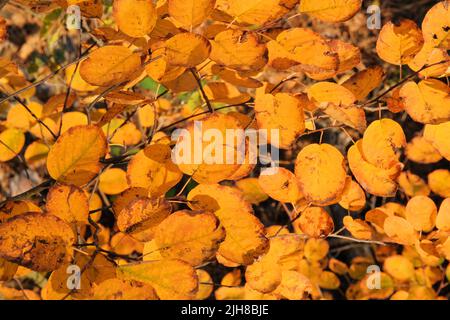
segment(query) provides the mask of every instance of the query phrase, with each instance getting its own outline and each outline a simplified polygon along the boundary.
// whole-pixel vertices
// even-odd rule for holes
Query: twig
[[[196,81],[201,92],[203,99],[207,105],[210,114],[214,112],[214,108],[213,108],[209,99],[206,94],[202,85],[201,80],[198,74],[197,75],[197,71],[195,68],[191,68],[190,70]]]
[[[18,98],[15,95],[13,99],[23,106],[32,117],[41,125],[46,128],[48,132],[52,135],[52,137],[56,140],[58,137],[43,121],[38,118],[36,114],[23,102]]]
[[[54,181],[50,179],[50,180],[45,181],[38,185],[18,195],[9,198],[1,202],[0,203],[0,208],[2,208],[7,202],[12,201],[16,201],[23,200],[27,199],[36,194],[39,193],[44,190],[48,189],[53,182]]]
[[[27,86],[12,93],[1,99],[0,100],[0,104],[12,98],[17,96],[22,93],[43,83],[55,76],[60,72],[64,70],[70,66],[79,62],[87,57],[87,53],[97,44],[93,44],[95,45],[92,45],[84,51],[81,57],[67,64],[60,67],[56,70],[43,78]]]
[[[437,63],[434,63],[430,65],[426,65],[421,68],[417,71],[409,75],[394,85],[390,87],[374,98],[367,102],[362,105],[361,107],[365,107],[369,105],[371,105],[379,101],[379,100],[390,92],[417,76],[419,73],[427,69],[440,64],[447,63],[448,63],[448,60],[444,60]]]
[[[362,243],[376,244],[386,246],[387,244],[383,242],[374,240],[366,240],[358,239],[351,237],[344,236],[335,234],[332,234],[327,237],[329,238],[337,238],[355,242]]]

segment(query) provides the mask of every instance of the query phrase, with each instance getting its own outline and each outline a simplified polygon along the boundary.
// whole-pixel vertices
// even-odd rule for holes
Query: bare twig
[[[58,74],[59,73],[72,65],[77,63],[86,58],[88,52],[97,44],[93,44],[95,45],[92,45],[84,51],[81,57],[69,63],[58,68],[58,69],[39,80],[34,82],[31,84],[8,95],[0,100],[0,104],[14,97],[16,97],[20,94],[29,90],[47,81]]]
[[[191,68],[190,70],[196,81],[201,92],[203,99],[207,105],[210,114],[214,112],[214,110],[209,99],[206,94],[203,88],[200,77],[199,76],[196,69],[195,68]]]
[[[23,106],[32,117],[50,133],[55,140],[58,138],[56,134],[41,120],[40,120],[28,106],[18,98],[15,95],[13,99]]]
[[[48,189],[51,185],[53,181],[52,179],[45,181],[38,185],[18,195],[9,198],[1,202],[0,203],[0,208],[2,208],[7,202],[12,201],[24,200],[29,198],[34,195],[39,193],[44,190]]]

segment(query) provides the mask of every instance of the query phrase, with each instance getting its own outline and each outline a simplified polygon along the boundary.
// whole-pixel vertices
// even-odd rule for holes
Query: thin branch
[[[88,52],[97,44],[93,44],[95,45],[92,45],[84,51],[81,57],[67,64],[60,67],[56,70],[43,78],[27,86],[12,93],[1,99],[0,100],[0,104],[14,97],[16,97],[20,94],[29,90],[47,81],[58,74],[59,73],[72,65],[77,63],[86,58]]]
[[[327,237],[329,238],[337,238],[360,243],[376,244],[384,246],[388,245],[387,244],[383,242],[374,240],[366,240],[358,239],[351,237],[344,236],[335,234],[332,234]]]
[[[23,102],[17,97],[15,95],[13,99],[23,106],[32,117],[41,125],[46,128],[48,132],[52,135],[52,137],[56,140],[58,137],[43,121],[38,118],[36,114]]]
[[[298,77],[294,74],[292,75],[287,77],[278,82],[270,91],[270,93],[272,93],[277,90],[280,86],[289,81],[296,79]]]
[[[161,128],[159,129],[162,131],[181,123],[189,120],[198,116],[203,115],[210,113],[210,111],[204,111],[202,112],[196,113],[184,118],[183,118]],[[220,107],[215,109],[215,111],[238,106],[243,105],[244,107],[247,103],[251,102],[251,99],[247,101],[242,103],[237,104],[233,104],[225,106]]]
[[[209,99],[206,94],[202,85],[201,80],[195,68],[191,68],[190,70],[196,81],[201,92],[203,99],[207,105],[210,114],[214,112],[214,108],[213,108]]]
[[[22,193],[15,196],[9,198],[1,202],[0,203],[0,208],[2,208],[7,202],[12,201],[16,201],[28,199],[32,196],[39,193],[44,190],[48,189],[53,182],[54,181],[50,179],[50,180],[45,181],[38,185]]]
[[[373,104],[376,103],[383,97],[395,89],[399,87],[408,81],[412,79],[418,75],[421,72],[427,69],[440,64],[447,63],[448,63],[448,60],[444,60],[439,62],[424,66],[417,71],[404,78],[400,81],[394,85],[390,87],[374,98],[367,102],[362,105],[362,107],[365,107]]]
[[[69,99],[72,89],[72,84],[79,67],[80,63],[80,61],[78,61],[72,74],[70,79],[64,101],[63,107],[61,112],[60,123],[58,131],[58,137],[60,136],[63,124],[63,114],[65,113]],[[81,58],[82,54],[82,51],[81,30],[78,30],[79,39],[79,43],[78,58]]]

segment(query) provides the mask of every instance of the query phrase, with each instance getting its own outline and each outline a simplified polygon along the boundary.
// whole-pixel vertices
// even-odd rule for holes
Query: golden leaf
[[[167,258],[180,259],[194,266],[200,265],[204,262],[214,257],[219,245],[225,237],[225,232],[214,215],[212,213],[183,210],[174,213],[167,217],[157,228],[155,235],[155,242],[160,251],[162,257]]]
[[[110,86],[119,84],[126,81],[130,80],[137,70],[141,65],[140,55],[132,52],[129,48],[123,46],[111,45],[107,45],[96,50],[91,53],[86,60],[83,60],[80,65],[80,75],[82,79],[91,85],[100,86]]]
[[[54,215],[38,213],[25,213],[12,218],[0,225],[0,257],[12,262],[22,265],[34,270],[43,272],[57,269],[70,258],[72,251],[71,247],[75,239],[74,234],[69,226],[63,221]]]
[[[198,278],[194,268],[185,262],[174,259],[166,259],[168,260],[150,261],[134,264],[122,265],[117,268],[117,274],[120,279],[140,281],[148,284],[154,288],[159,298],[163,300],[186,300],[194,298],[198,289]]]
[[[113,14],[120,31],[132,37],[142,37],[147,35],[152,31],[156,24],[157,14],[155,6],[151,0],[114,0],[113,7]]]
[[[336,148],[328,144],[311,144],[302,149],[297,156],[295,167],[295,174],[300,184],[300,187],[306,200],[311,202],[316,205],[321,206],[330,205],[339,202],[341,196],[345,186],[346,174],[346,170],[343,156]]]
[[[51,177],[60,182],[68,184],[73,184],[77,186],[84,185],[97,175],[102,167],[102,165],[99,160],[105,156],[107,147],[106,143],[106,139],[101,129],[93,125],[86,126],[77,126],[70,129],[60,136],[50,150],[47,159],[47,169]],[[83,143],[78,142],[83,141]]]
[[[225,229],[226,235],[225,240],[220,244],[219,253],[227,259],[240,264],[251,264],[256,258],[267,250],[268,242],[265,236],[264,228],[260,221],[253,215],[253,211],[250,204],[245,201],[241,192],[234,188],[226,186],[200,184],[189,192],[188,197],[190,207],[195,210],[203,210],[213,212],[217,217],[222,225]]]

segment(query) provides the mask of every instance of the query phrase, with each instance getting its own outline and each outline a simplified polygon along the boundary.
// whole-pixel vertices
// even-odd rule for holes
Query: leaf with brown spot
[[[71,246],[75,239],[74,234],[69,225],[59,218],[51,214],[35,213],[26,213],[12,218],[0,225],[0,257],[7,260],[40,272],[51,271],[56,269],[66,262],[72,254],[72,250]]]

